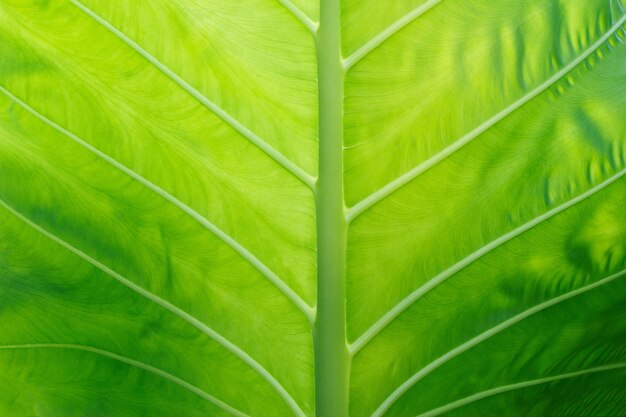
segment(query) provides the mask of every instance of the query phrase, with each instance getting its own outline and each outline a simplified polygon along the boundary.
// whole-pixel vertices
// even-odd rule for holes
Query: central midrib
[[[318,267],[317,292],[317,308],[314,332],[316,395],[316,417],[346,417],[348,413],[349,356],[346,338],[345,285],[345,260],[347,224],[345,218],[343,192],[343,86],[344,70],[341,57],[340,34],[340,0],[321,0],[319,29],[316,35],[319,99],[319,175],[315,190],[315,198],[317,218],[317,263]]]

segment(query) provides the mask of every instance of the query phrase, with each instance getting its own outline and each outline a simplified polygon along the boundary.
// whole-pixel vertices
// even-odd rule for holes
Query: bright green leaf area
[[[1,0],[0,5],[0,417],[182,417],[223,416],[277,417],[626,416],[626,0]]]

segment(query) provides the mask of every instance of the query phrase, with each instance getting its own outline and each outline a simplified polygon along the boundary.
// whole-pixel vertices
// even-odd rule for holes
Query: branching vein
[[[621,171],[582,194],[550,210],[482,247],[430,280],[425,284],[408,295],[383,316],[351,345],[350,350],[351,354],[355,355],[379,333],[402,313],[427,293],[452,276],[458,273],[479,259],[513,239],[575,205],[591,197],[626,175],[626,169]]]
[[[606,41],[618,31],[626,21],[626,16],[623,17],[615,24],[597,41],[554,75],[518,100],[486,121],[482,124],[441,151],[370,195],[349,209],[347,213],[347,220],[351,221],[376,204],[442,161],[446,159],[502,120],[559,81],[602,46]]]
[[[346,71],[350,69],[355,64],[395,34],[441,2],[444,0],[428,0],[389,26],[345,59],[343,64]]]
[[[260,149],[285,169],[297,178],[311,189],[314,189],[314,180],[312,176],[307,173],[279,152],[244,125],[229,114],[223,109],[209,99],[135,42],[103,18],[77,0],[71,0],[72,3],[128,45],[167,76],[184,90],[219,117],[252,143]]]
[[[0,198],[0,205],[10,212],[30,227],[84,260],[135,292],[165,309],[192,325],[225,348],[249,366],[268,382],[285,401],[297,417],[305,417],[304,413],[299,407],[295,401],[275,377],[247,353],[232,342],[193,316],[176,306],[121,275],[54,234],[43,228],[23,215]]]
[[[318,24],[311,19],[302,11],[294,4],[289,0],[278,0],[280,4],[292,14],[298,20],[314,35],[317,34]]]
[[[507,385],[480,392],[440,407],[419,415],[418,417],[434,417],[489,397],[508,392],[547,383],[559,381],[600,372],[604,372],[618,370],[626,368],[626,363],[619,363],[591,368],[575,372],[568,373]]]
[[[279,289],[284,295],[288,297],[307,318],[311,323],[313,319],[312,308],[305,303],[298,295],[267,266],[238,242],[214,224],[187,205],[169,193],[111,157],[91,145],[71,132],[46,117],[0,85],[0,91],[41,121],[48,125],[91,152],[151,190],[183,211],[223,241],[233,249]]]
[[[249,417],[249,416],[188,382],[160,369],[139,361],[132,359],[101,349],[89,346],[70,344],[58,344],[46,343],[44,344],[32,344],[10,345],[0,346],[0,350],[37,349],[59,349],[83,351],[97,354],[146,371],[163,378],[187,390],[212,403],[223,410],[236,417]]]
[[[626,276],[626,269],[622,271],[588,285],[569,292],[545,302],[537,305],[517,315],[486,331],[443,355],[424,367],[401,385],[388,397],[383,402],[372,415],[372,417],[380,417],[403,395],[420,380],[438,368],[459,355],[516,324],[536,314],[553,306],[585,293],[616,280]]]

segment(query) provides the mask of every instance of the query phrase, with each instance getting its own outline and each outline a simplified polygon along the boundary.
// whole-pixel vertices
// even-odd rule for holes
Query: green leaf
[[[0,4],[0,415],[13,417],[266,416],[354,417],[513,416],[626,416],[626,2],[622,0],[387,0],[149,0],[3,0]]]

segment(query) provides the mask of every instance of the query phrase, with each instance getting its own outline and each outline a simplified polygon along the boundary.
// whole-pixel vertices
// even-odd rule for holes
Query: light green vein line
[[[626,368],[626,363],[619,363],[609,365],[601,366],[575,372],[568,373],[507,385],[484,391],[467,397],[427,412],[416,417],[434,417],[455,409],[459,408],[492,396],[537,385],[563,380],[600,372],[611,371]]]
[[[500,246],[573,206],[589,198],[626,175],[626,168],[582,194],[554,208],[487,244],[431,279],[425,284],[414,291],[407,296],[384,315],[355,341],[350,347],[350,353],[354,356],[381,331],[420,298],[449,278]]]
[[[610,0],[610,11],[611,23],[615,23],[616,21],[616,15],[621,16],[624,12],[624,6],[623,6],[620,0]],[[614,9],[617,9],[617,13],[615,15],[614,13]],[[620,41],[622,41],[621,38]]]
[[[252,143],[264,152],[286,170],[296,177],[313,191],[315,182],[314,178],[292,162],[249,129],[216,104],[210,100],[162,63],[106,20],[84,5],[76,0],[69,1],[100,24],[128,45],[167,76],[184,90],[219,117]]]
[[[318,30],[319,24],[315,22],[311,19],[294,4],[288,0],[278,0],[280,4],[292,14],[298,20],[315,36]]]
[[[190,207],[166,191],[146,179],[137,173],[91,145],[74,134],[46,117],[0,85],[0,91],[31,114],[46,124],[88,150],[148,188],[183,211],[223,241],[233,249],[279,289],[284,295],[290,299],[307,318],[310,324],[313,320],[313,308],[309,306],[283,281],[268,267],[237,241]]]
[[[160,369],[136,360],[131,359],[105,350],[89,346],[70,344],[57,344],[46,343],[42,344],[32,344],[10,345],[0,346],[0,350],[37,349],[68,349],[88,352],[107,357],[109,358],[146,371],[163,378],[187,390],[212,403],[218,407],[236,417],[249,417],[248,415],[240,411],[193,385],[171,374]]]
[[[94,266],[130,289],[186,321],[210,337],[240,359],[267,381],[285,401],[295,414],[300,417],[306,416],[291,396],[274,376],[248,354],[229,340],[199,320],[188,313],[124,277],[105,265],[96,260],[57,236],[38,225],[23,215],[0,198],[0,205],[10,212],[22,221],[43,235]]]
[[[529,317],[553,306],[585,293],[623,277],[626,276],[626,269],[588,285],[569,292],[545,302],[537,305],[509,319],[473,338],[435,360],[423,368],[402,384],[384,401],[372,415],[372,417],[380,417],[404,394],[419,381],[439,367],[468,350]]]
[[[374,50],[388,39],[422,15],[444,0],[429,0],[416,8],[402,17],[366,43],[356,51],[346,58],[343,63],[344,68],[346,71],[367,55]]]
[[[550,78],[526,94],[518,100],[495,115],[476,128],[441,151],[420,164],[362,200],[350,208],[346,215],[347,221],[352,221],[364,212],[414,179],[423,173],[447,158],[508,116],[556,83],[596,51],[612,36],[617,32],[626,21],[626,16],[623,17],[614,25],[596,42]]]

